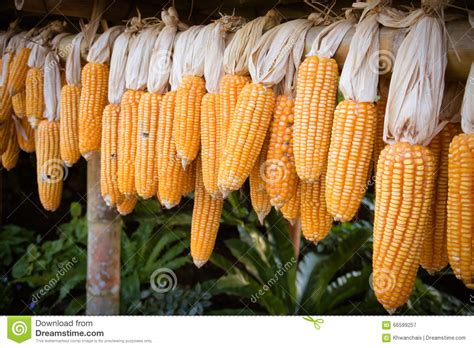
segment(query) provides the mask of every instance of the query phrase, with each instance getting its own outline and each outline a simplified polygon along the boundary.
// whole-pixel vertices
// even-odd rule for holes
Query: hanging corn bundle
[[[280,52],[290,52],[295,44],[307,31],[314,24],[313,20],[299,19],[282,24],[266,32],[259,40],[250,56],[249,63],[249,70],[253,82],[246,85],[240,94],[235,108],[231,126],[228,132],[226,143],[219,168],[218,183],[219,189],[224,197],[241,187],[249,175],[260,153],[270,122],[275,103],[275,96],[271,87],[281,82],[286,72],[286,67],[289,60],[289,55]]]
[[[0,124],[0,156],[6,151],[8,144],[10,136],[11,130],[11,124],[14,121],[10,119],[10,120],[5,121]]]
[[[246,24],[236,32],[229,44],[224,51],[223,63],[224,75],[220,81],[219,90],[219,107],[220,117],[219,126],[221,134],[219,148],[221,157],[226,143],[228,131],[232,122],[232,117],[239,94],[246,84],[250,82],[248,66],[248,59],[257,42],[264,32],[274,27],[280,23],[281,17],[276,10],[270,10],[266,14],[253,20]]]
[[[15,117],[13,119],[15,123],[16,132],[19,148],[23,151],[27,153],[31,153],[35,151],[35,136],[34,138],[35,132],[33,128],[32,128],[27,118],[26,117],[19,119]]]
[[[332,214],[335,220],[342,221],[349,221],[355,216],[366,189],[372,157],[376,126],[376,111],[374,103],[377,93],[378,75],[379,77],[378,64],[374,67],[374,57],[378,59],[379,49],[379,25],[376,12],[368,10],[379,2],[375,1],[367,7],[357,25],[341,75],[340,82],[340,88],[344,96],[345,100],[339,103],[334,114],[328,158],[328,163],[326,179],[326,199],[328,211]]]
[[[63,162],[60,157],[60,132],[59,127],[61,80],[60,82],[59,57],[54,51],[47,54],[45,59],[44,82],[45,110],[44,115],[45,119],[40,121],[35,136],[35,141],[37,165],[37,181],[40,200],[44,208],[49,211],[54,211],[59,207],[61,199],[63,183],[66,172]]]
[[[17,163],[20,151],[17,139],[15,124],[12,120],[7,124],[10,128],[8,131],[7,145],[4,152],[1,156],[1,163],[4,168],[9,171],[15,167]]]
[[[138,24],[143,26],[140,32],[132,39],[130,43],[125,74],[126,87],[127,89],[123,95],[121,100],[119,122],[118,164],[118,186],[121,193],[125,195],[133,195],[137,194],[135,183],[135,165],[137,149],[137,137],[139,121],[139,105],[141,97],[144,95],[147,82],[150,59],[154,43],[159,32],[162,28],[162,24],[155,21],[145,19]]]
[[[449,262],[457,278],[462,280],[466,287],[474,290],[474,260],[473,256],[474,242],[474,103],[473,99],[474,91],[474,62],[470,68],[470,72],[466,85],[461,112],[461,125],[464,133],[456,136],[452,141],[449,149],[448,172],[447,228],[447,241]]]
[[[183,169],[180,159],[178,157],[173,134],[175,111],[176,92],[181,81],[184,65],[184,57],[187,51],[194,41],[198,32],[201,27],[193,27],[177,35],[174,46],[173,60],[170,81],[171,90],[164,95],[161,102],[158,120],[157,145],[158,190],[158,198],[160,202],[166,209],[170,209],[180,203],[182,195],[189,189],[185,187],[192,172],[192,166]]]
[[[25,115],[25,102],[26,96],[25,89],[22,90],[22,91],[12,96],[12,105],[13,113],[19,118],[23,118]]]
[[[60,125],[60,150],[61,158],[66,166],[70,167],[78,161],[81,155],[79,148],[79,110],[81,87],[80,83],[81,75],[81,45],[84,35],[81,32],[72,39],[72,49],[67,58],[66,65],[66,78],[67,84],[63,86],[61,90]]]
[[[196,179],[191,231],[191,242],[190,249],[194,264],[199,268],[203,266],[209,259],[213,251],[219,227],[223,204],[223,198],[213,198],[206,190],[204,186],[202,172],[202,164],[199,156],[196,161]]]
[[[120,105],[122,97],[126,89],[125,82],[125,71],[127,59],[129,52],[129,44],[134,31],[126,30],[118,36],[114,43],[113,51],[111,56],[109,80],[108,83],[108,100],[109,104],[104,108],[102,119],[101,150],[101,195],[108,206],[115,206],[120,203],[124,198],[120,192],[118,186],[118,161],[119,125]],[[133,200],[129,200],[120,208],[124,212],[128,210],[124,207],[130,207]]]
[[[108,79],[109,71],[108,64],[114,41],[123,29],[123,26],[115,26],[105,31],[95,42],[90,49],[87,58],[88,63],[83,67],[81,75],[81,87],[79,109],[79,149],[83,157],[87,160],[92,152],[96,152],[100,151],[101,139],[102,114],[107,102]]]
[[[205,26],[197,26],[191,27],[196,34],[191,46],[186,50],[181,80],[176,93],[174,116],[173,134],[178,158],[180,159],[184,168],[196,158],[200,148],[200,124],[201,102],[206,90],[203,76],[204,72],[204,62],[205,56],[209,53],[206,48],[207,40],[215,25],[214,23]]]
[[[463,88],[459,83],[446,83],[439,117],[440,121],[444,121],[448,122],[440,132],[434,137],[429,146],[433,156],[435,168],[434,179],[434,194],[426,225],[426,229],[421,252],[420,264],[425,270],[431,274],[439,271],[448,265],[447,246],[447,206],[448,184],[448,161],[449,147],[452,140],[457,134],[461,133],[460,120],[460,109],[462,104]]]
[[[263,225],[265,217],[271,212],[271,206],[270,197],[267,192],[265,179],[265,170],[262,174],[262,169],[265,169],[265,165],[270,137],[267,135],[256,162],[253,167],[249,175],[250,197],[252,207],[255,212],[260,223]]]
[[[439,114],[444,86],[444,73],[447,62],[446,53],[446,42],[441,21],[420,9],[414,11],[409,17],[413,18],[410,30],[399,48],[395,62],[387,102],[384,129],[384,141],[390,144],[381,152],[377,166],[375,216],[373,238],[373,286],[377,299],[390,314],[407,301],[412,291],[420,261],[422,246],[432,200],[435,171],[435,164],[431,152],[427,146],[439,130]]]
[[[202,99],[201,105],[200,116],[201,159],[202,163],[202,171],[204,186],[208,194],[215,198],[221,198],[217,183],[219,163],[220,163],[221,125],[221,114],[219,108],[219,83],[223,75],[223,61],[225,46],[225,40],[228,33],[235,32],[243,23],[242,17],[228,16],[224,16],[215,22],[212,31],[208,36],[208,40],[206,45],[208,52],[205,57],[204,64],[204,75],[206,88],[207,92]]]
[[[185,25],[180,23],[174,8],[170,8],[162,11],[162,21],[165,26],[160,32],[155,42],[152,52],[149,67],[147,82],[147,92],[141,97],[138,109],[137,143],[137,147],[135,163],[135,185],[137,193],[140,197],[147,199],[157,194],[158,188],[158,172],[157,147],[158,127],[161,101],[168,88],[171,68],[171,53],[178,27],[185,29]]]
[[[333,57],[346,33],[352,28],[355,22],[349,10],[346,19],[334,23],[323,29],[314,40],[310,51],[298,70],[295,105],[294,146],[296,170],[301,180],[312,182],[317,181],[326,169],[333,120],[336,103],[338,80],[338,65]]]

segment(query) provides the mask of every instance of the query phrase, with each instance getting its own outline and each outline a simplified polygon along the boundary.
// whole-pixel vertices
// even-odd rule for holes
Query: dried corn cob
[[[160,94],[147,92],[141,97],[138,109],[137,149],[135,163],[135,185],[138,195],[145,199],[151,198],[152,196],[156,195],[158,187],[158,174],[156,149],[157,145],[157,132],[159,112],[159,107],[162,97]]]
[[[310,182],[301,181],[300,189],[301,201],[300,209],[302,233],[305,238],[310,241],[316,243],[325,238],[331,229],[332,225],[332,217],[327,210],[325,198],[325,174],[324,170],[318,181]]]
[[[219,127],[221,132],[219,145],[220,153],[220,157],[221,157],[227,141],[227,135],[229,131],[236,104],[240,93],[246,84],[250,83],[250,76],[230,75],[224,75],[220,82],[219,95],[219,112],[220,118]]]
[[[455,137],[452,141],[449,150],[448,179],[447,222],[447,242],[449,262],[453,271],[457,278],[462,280],[468,289],[474,289],[474,263],[473,259],[474,221],[474,133],[469,134],[461,134]],[[472,94],[467,97],[472,99]],[[468,128],[463,125],[463,129]]]
[[[125,196],[121,202],[117,204],[117,211],[118,211],[120,215],[124,216],[130,214],[134,210],[138,200],[136,196]]]
[[[31,153],[35,151],[35,132],[31,125],[26,117],[19,120],[21,125],[22,131],[17,131],[17,138],[20,149],[27,153]]]
[[[17,163],[20,151],[18,144],[15,126],[14,122],[10,122],[10,128],[8,142],[7,146],[1,157],[1,161],[4,168],[9,171],[15,167]]]
[[[429,147],[433,156],[435,165],[434,190],[434,195],[426,226],[426,230],[423,242],[420,261],[420,265],[431,274],[440,270],[448,265],[447,246],[447,214],[448,176],[448,163],[449,145],[454,136],[461,132],[460,124],[448,123],[441,132],[436,135]]]
[[[196,185],[192,218],[191,235],[191,254],[194,263],[199,269],[207,262],[211,255],[213,250],[219,227],[223,204],[223,199],[219,198],[214,198],[208,194],[204,187],[202,175],[202,166],[199,159],[198,157],[196,167]]]
[[[80,96],[81,90],[80,86],[74,85],[64,85],[61,90],[60,131],[60,149],[61,157],[66,166],[70,167],[79,160],[81,153],[79,150],[79,114]]]
[[[264,173],[265,168],[266,155],[268,151],[269,141],[268,135],[262,147],[261,151],[254,166],[251,171],[249,176],[250,192],[250,197],[252,206],[254,210],[257,215],[259,221],[263,226],[264,218],[268,215],[271,210],[271,206],[270,197],[266,190],[266,185]]]
[[[43,70],[39,68],[29,68],[26,79],[25,96],[26,101],[25,102],[26,115],[33,127],[36,127],[39,120],[43,119],[44,102],[43,89],[44,80],[43,75]]]
[[[169,209],[179,204],[183,193],[186,180],[186,173],[177,157],[175,145],[172,137],[174,112],[176,92],[172,91],[167,93],[163,96],[159,118],[157,143],[158,163],[158,193],[159,199],[162,205]]]
[[[36,132],[35,141],[37,164],[37,180],[40,200],[44,208],[49,211],[54,211],[59,207],[61,200],[63,181],[65,177],[65,169],[60,158],[60,146],[59,121],[53,121],[43,120],[40,123]]]
[[[433,194],[434,176],[434,162],[432,154],[428,148],[418,145],[411,145],[407,143],[398,142],[393,145],[388,145],[381,153],[378,163],[376,182],[376,199],[373,242],[373,284],[375,293],[379,302],[391,313],[406,302],[411,294],[419,264],[422,245]]]
[[[8,81],[7,85],[9,94],[13,96],[20,92],[25,88],[25,84],[28,67],[27,63],[28,59],[31,49],[27,47],[23,47],[18,50],[15,55],[13,59],[8,77]]]
[[[205,92],[205,83],[203,78],[198,76],[184,76],[176,94],[174,123],[173,130],[173,136],[175,140],[177,155],[181,160],[184,168],[190,162],[196,158],[200,145],[200,112],[201,102]]]
[[[5,152],[7,148],[11,130],[11,123],[13,123],[13,119],[12,121],[11,119],[0,123],[0,156]]]
[[[327,208],[336,221],[350,221],[356,214],[366,189],[373,149],[376,125],[376,110],[374,104],[370,103],[344,100],[337,107],[335,112],[328,161],[326,181],[326,196]]]
[[[256,161],[262,147],[270,121],[275,102],[273,90],[260,83],[250,83],[244,87],[239,96],[234,115],[234,120],[229,131],[227,142],[219,169],[218,184],[220,190],[225,198],[231,192],[240,188],[250,173]]]
[[[265,164],[266,190],[270,197],[270,201],[272,205],[279,209],[296,194],[298,178],[296,171],[293,152],[293,131],[294,103],[293,99],[285,95],[281,95],[277,97],[270,129],[270,141]]]
[[[196,161],[194,161],[189,165],[188,165],[185,171],[184,179],[182,189],[182,195],[183,197],[188,195],[195,191],[196,173]]]
[[[289,223],[293,226],[300,217],[301,193],[301,181],[299,181],[297,187],[297,191],[295,195],[287,202],[282,206],[280,210],[284,218],[289,221]]]
[[[295,105],[294,146],[296,169],[301,180],[310,181],[317,181],[326,165],[330,143],[331,131],[336,103],[338,79],[338,67],[336,61],[331,58],[322,58],[315,56],[305,58],[298,71],[297,90]]]
[[[3,86],[0,82],[0,122],[3,122],[11,118],[12,110],[12,105],[11,96],[8,91],[6,84],[6,80]],[[8,77],[11,70],[12,62],[12,53],[9,53],[3,56],[3,67],[5,71],[2,72],[2,75]]]
[[[14,114],[19,118],[23,118],[25,115],[25,110],[26,112],[25,105],[25,91],[23,88],[23,90],[13,96],[12,97],[12,106]]]
[[[136,193],[135,182],[135,168],[137,135],[138,108],[140,100],[144,93],[143,91],[127,90],[123,95],[120,107],[119,125],[118,154],[118,186],[121,193],[125,195],[132,195]]]
[[[79,148],[82,155],[87,159],[89,152],[100,151],[101,136],[102,116],[103,110],[107,104],[108,78],[109,67],[105,64],[95,63],[88,63],[83,67],[81,81],[82,85],[80,95],[79,118]]]
[[[114,104],[109,104],[104,109],[102,122],[101,157],[101,193],[104,200],[108,206],[114,206],[120,203],[124,199],[118,188],[118,160],[117,156],[118,150],[118,129],[119,121],[120,105]]]
[[[220,149],[219,151],[220,141],[220,130],[218,106],[218,94],[214,93],[206,93],[202,99],[201,108],[201,149],[202,171],[204,186],[209,194],[213,197],[218,198],[221,196],[217,185]]]

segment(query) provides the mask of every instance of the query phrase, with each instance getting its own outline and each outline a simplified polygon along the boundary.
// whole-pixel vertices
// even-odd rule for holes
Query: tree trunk
[[[86,314],[91,315],[115,315],[119,314],[120,294],[120,244],[121,222],[118,214],[115,209],[107,207],[101,195],[100,188],[100,153],[95,153],[89,159],[87,165],[87,209],[88,231],[88,258],[87,281],[87,305]]]

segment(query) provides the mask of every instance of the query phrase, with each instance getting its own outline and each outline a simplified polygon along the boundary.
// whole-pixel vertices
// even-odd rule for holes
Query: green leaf
[[[70,206],[70,213],[73,219],[74,218],[78,218],[82,216],[82,207],[80,203],[78,202],[72,202]]]
[[[126,277],[121,279],[121,301],[123,306],[125,306],[127,312],[135,305],[140,301],[140,283],[138,275],[138,272],[134,272]]]

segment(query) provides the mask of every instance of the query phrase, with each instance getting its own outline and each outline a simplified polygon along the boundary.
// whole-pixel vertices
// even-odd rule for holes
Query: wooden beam
[[[115,315],[119,314],[120,296],[120,255],[121,221],[115,209],[107,207],[101,195],[100,186],[100,153],[94,153],[89,159],[87,163],[87,212],[88,232],[87,255],[88,253],[87,280],[87,302],[86,315]]]

